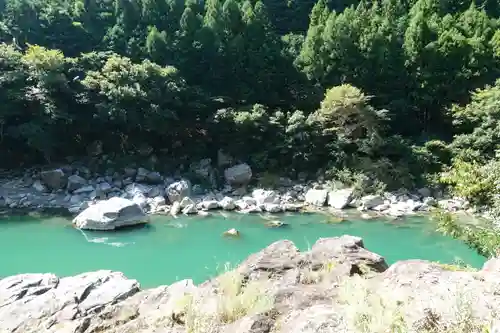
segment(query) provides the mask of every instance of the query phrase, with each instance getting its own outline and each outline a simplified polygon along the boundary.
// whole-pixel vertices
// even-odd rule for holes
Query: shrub
[[[480,254],[487,257],[493,257],[497,255],[500,248],[500,232],[486,222],[485,221],[486,226],[472,226],[460,224],[450,213],[439,211],[433,214],[432,219],[437,222],[437,230],[445,235],[451,236],[451,237],[462,240],[472,248],[476,250]]]
[[[495,190],[496,186],[496,181],[489,172],[489,168],[475,162],[465,162],[461,160],[455,160],[451,168],[450,168],[440,176],[440,181],[444,184],[449,185],[453,193],[460,197],[465,198],[477,204],[491,203],[491,195]]]

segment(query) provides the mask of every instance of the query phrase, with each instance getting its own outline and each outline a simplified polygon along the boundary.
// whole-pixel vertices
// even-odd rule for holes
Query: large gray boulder
[[[380,205],[384,204],[384,199],[382,196],[378,195],[369,195],[362,197],[360,201],[361,203],[361,208],[365,210],[368,210]]]
[[[228,184],[238,186],[245,185],[249,183],[252,177],[252,171],[249,165],[245,163],[239,164],[225,170],[224,175],[226,180]]]
[[[40,175],[41,180],[49,189],[54,190],[58,190],[62,189],[66,187],[68,178],[67,177],[62,169],[54,169],[52,170],[42,171]]]
[[[201,179],[208,183],[214,188],[217,186],[217,177],[216,170],[212,166],[212,161],[210,158],[206,158],[199,161],[190,165],[190,170]]]
[[[114,197],[107,200],[100,201],[95,204],[90,206],[74,218],[73,223],[78,229],[95,230],[113,230],[122,227],[145,223],[149,222],[149,218],[144,212],[138,204],[131,200],[118,197]]]
[[[68,177],[67,189],[70,193],[71,192],[75,191],[87,185],[87,180],[82,177],[78,175],[72,175]]]

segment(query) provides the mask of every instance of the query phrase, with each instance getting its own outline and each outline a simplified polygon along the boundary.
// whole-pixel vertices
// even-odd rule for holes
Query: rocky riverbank
[[[498,326],[494,314],[500,306],[500,259],[490,259],[480,272],[418,260],[401,261],[389,267],[381,256],[365,249],[360,238],[349,236],[321,239],[309,251],[301,253],[290,241],[279,241],[249,257],[236,269],[199,285],[187,280],[143,291],[138,282],[127,278],[118,272],[100,271],[60,278],[50,274],[25,274],[3,278],[0,282],[0,332],[5,333],[148,333],[152,332],[161,333],[245,333],[382,332],[493,332]]]
[[[342,185],[319,181],[294,180],[283,177],[274,177],[272,185],[265,186],[255,181],[259,176],[253,174],[251,167],[246,164],[238,164],[222,169],[223,179],[217,179],[218,172],[212,167],[209,160],[204,160],[191,167],[191,174],[202,180],[197,182],[182,176],[169,176],[142,168],[125,168],[121,170],[110,169],[102,173],[91,172],[88,168],[67,166],[41,171],[28,171],[23,175],[0,180],[0,206],[11,209],[62,209],[76,215],[97,201],[117,197],[129,199],[149,214],[197,214],[206,215],[206,211],[217,209],[234,210],[243,213],[265,212],[272,213],[301,210],[305,208],[328,209],[337,215],[342,209],[353,207],[363,212],[371,211],[377,214],[397,217],[427,211],[435,205],[451,211],[462,210],[469,208],[467,201],[454,198],[443,198],[442,193],[433,193],[430,189],[423,188],[412,193],[406,190],[388,193],[357,196],[353,188],[346,188]],[[225,185],[217,186],[217,182]]]

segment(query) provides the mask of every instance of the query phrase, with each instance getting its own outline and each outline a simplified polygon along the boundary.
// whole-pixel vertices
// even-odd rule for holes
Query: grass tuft
[[[259,281],[252,281],[244,283],[242,276],[233,270],[224,274],[219,279],[218,310],[219,319],[223,323],[232,323],[245,316],[269,311],[273,305],[273,301],[265,292],[265,285]]]
[[[266,292],[265,284],[260,281],[252,281],[248,282],[244,281],[243,276],[235,271],[229,271],[219,276],[216,281],[217,285],[215,296],[205,294],[195,295],[191,294],[185,295],[177,301],[176,308],[172,316],[172,322],[175,324],[184,325],[186,333],[207,333],[216,332],[218,328],[221,324],[230,324],[246,316],[267,312],[273,308],[274,300]]]
[[[492,309],[489,321],[481,320],[475,316],[473,302],[463,293],[450,294],[450,303],[454,306],[451,310],[453,320],[445,322],[440,315],[433,310],[428,308],[424,310],[425,315],[422,319],[411,325],[406,319],[404,309],[405,303],[411,300],[402,301],[393,299],[390,295],[382,295],[369,286],[370,280],[358,275],[356,275],[341,281],[337,302],[344,306],[345,314],[343,318],[349,332],[370,333],[407,333],[411,332],[422,333],[493,333],[499,330],[492,324],[496,318],[496,309]]]

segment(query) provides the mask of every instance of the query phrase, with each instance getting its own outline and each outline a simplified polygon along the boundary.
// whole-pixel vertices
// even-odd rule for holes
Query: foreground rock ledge
[[[382,257],[365,249],[360,238],[349,236],[321,239],[307,252],[299,252],[293,243],[285,240],[274,243],[248,258],[233,272],[242,278],[237,283],[244,283],[248,289],[251,283],[261,283],[259,292],[272,300],[264,312],[230,312],[240,316],[224,317],[215,315],[223,309],[218,304],[222,298],[223,276],[196,286],[189,280],[141,291],[137,281],[128,279],[118,272],[104,271],[92,272],[70,277],[59,278],[52,274],[23,274],[0,279],[0,332],[37,332],[93,333],[102,332],[137,333],[141,332],[176,333],[184,332],[203,333],[222,332],[226,333],[289,332],[297,333],[330,332],[359,332],[352,324],[354,316],[380,303],[373,295],[379,295],[385,307],[376,306],[370,310],[376,318],[390,318],[391,304],[398,304],[408,326],[408,332],[419,331],[431,324],[447,327],[460,318],[457,300],[469,302],[476,321],[490,322],[490,313],[500,308],[500,277],[498,259],[491,259],[480,272],[457,271],[446,266],[419,260],[402,261],[388,267]],[[186,295],[193,295],[204,304],[199,312],[191,311],[189,316],[182,312],[187,308]]]

